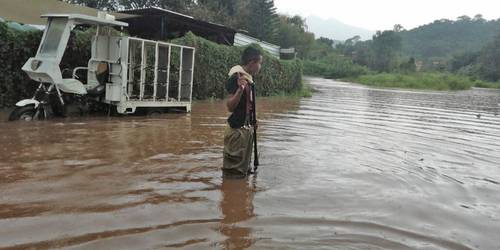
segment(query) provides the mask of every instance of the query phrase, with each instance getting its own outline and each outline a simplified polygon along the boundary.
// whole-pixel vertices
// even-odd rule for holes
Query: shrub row
[[[42,35],[42,31],[18,31],[10,28],[4,23],[0,21],[0,72],[0,108],[12,107],[18,100],[31,97],[38,84],[33,82],[21,68],[28,58],[35,55]],[[197,99],[218,98],[223,98],[225,94],[225,84],[228,78],[227,73],[232,66],[239,64],[243,47],[238,47],[219,45],[189,33],[182,38],[172,41],[175,43],[195,47],[196,51],[193,94],[193,98]],[[262,96],[267,96],[286,93],[294,93],[302,89],[302,63],[297,60],[287,61],[279,60],[264,52],[264,64],[261,72],[256,78],[258,94]],[[71,37],[61,64],[61,69],[87,65],[87,61],[90,57],[90,41],[94,31],[90,30],[85,32],[76,30]]]

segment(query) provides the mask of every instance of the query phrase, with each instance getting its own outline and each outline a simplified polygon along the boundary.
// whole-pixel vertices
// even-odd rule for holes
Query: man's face
[[[263,57],[261,56],[259,56],[259,58],[250,62],[250,64],[248,66],[249,72],[251,75],[255,75],[259,73],[263,62]]]

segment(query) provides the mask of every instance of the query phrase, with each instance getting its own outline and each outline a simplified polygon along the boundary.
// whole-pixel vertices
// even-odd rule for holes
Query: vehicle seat
[[[105,91],[106,87],[106,83],[108,82],[109,78],[109,64],[105,62],[99,62],[95,71],[95,76],[97,80],[98,84],[97,86],[91,89],[87,90],[88,94],[91,96],[98,96],[102,95]]]

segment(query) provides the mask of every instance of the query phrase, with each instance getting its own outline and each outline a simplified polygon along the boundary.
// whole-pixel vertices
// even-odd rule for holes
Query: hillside
[[[500,19],[496,20],[487,21],[478,16],[471,18],[464,16],[455,21],[443,19],[437,20],[432,23],[407,31],[400,32],[402,39],[402,52],[404,56],[411,56],[420,59],[432,59],[439,58],[448,59],[454,55],[466,52],[473,52],[478,51],[493,40],[496,35],[500,33]]]

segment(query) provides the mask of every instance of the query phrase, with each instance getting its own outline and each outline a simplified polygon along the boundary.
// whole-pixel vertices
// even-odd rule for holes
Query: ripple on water
[[[476,89],[458,92],[442,92],[376,89],[359,85],[314,78],[306,78],[317,91],[312,98],[295,99],[279,98],[262,98],[258,100],[260,169],[258,175],[246,180],[221,179],[223,137],[227,113],[223,101],[194,103],[191,115],[169,114],[152,119],[140,117],[84,118],[28,123],[1,123],[0,150],[0,247],[98,249],[156,249],[182,247],[187,248],[266,249],[500,249],[497,238],[500,233],[500,116],[500,91]]]

